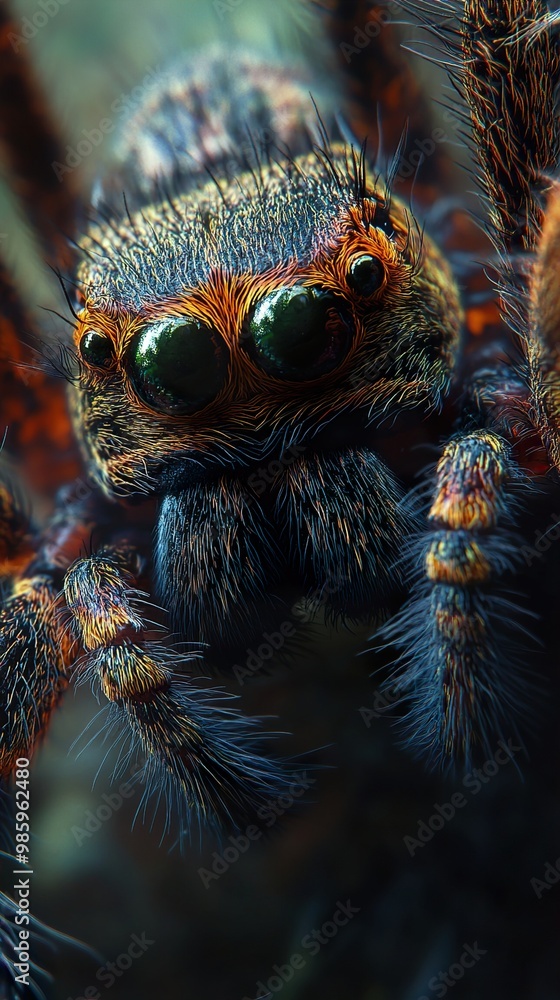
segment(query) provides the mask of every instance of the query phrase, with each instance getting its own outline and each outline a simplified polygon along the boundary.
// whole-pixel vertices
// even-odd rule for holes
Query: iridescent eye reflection
[[[229,363],[229,349],[218,331],[193,317],[165,319],[146,327],[135,336],[130,346],[129,369],[131,380],[139,396],[153,409],[173,415],[192,414],[206,406],[216,397],[223,387],[227,378]]]
[[[81,357],[85,363],[91,367],[105,369],[110,368],[115,359],[114,349],[111,339],[105,334],[96,330],[89,330],[80,339],[79,349]]]
[[[245,345],[250,354],[265,371],[282,378],[299,381],[312,380],[335,369],[347,352],[351,341],[351,326],[345,301],[331,292],[317,287],[294,286],[277,289],[259,302],[247,320]]]
[[[385,273],[383,265],[377,258],[367,254],[364,254],[357,257],[352,261],[347,278],[348,284],[355,292],[367,297],[373,295],[383,284]]]

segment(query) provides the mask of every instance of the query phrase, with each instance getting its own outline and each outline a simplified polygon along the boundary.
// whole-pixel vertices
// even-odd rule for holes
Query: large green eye
[[[212,401],[223,387],[227,376],[229,357],[228,348],[220,334],[214,329],[194,318],[182,319],[165,319],[141,330],[133,339],[130,350],[130,376],[138,394],[148,405],[159,411],[176,415],[194,413]]]
[[[313,287],[295,286],[278,289],[259,302],[248,319],[246,326],[246,345],[249,352],[267,372],[291,380],[306,380],[316,378],[335,369],[347,352],[351,338],[351,326],[344,300],[328,291]]]

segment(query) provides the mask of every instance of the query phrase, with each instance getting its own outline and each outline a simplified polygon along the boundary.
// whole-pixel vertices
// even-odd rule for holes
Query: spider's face
[[[437,406],[448,383],[460,327],[460,307],[450,271],[429,239],[418,234],[401,203],[386,205],[379,187],[358,177],[360,166],[339,149],[329,167],[315,154],[298,158],[289,170],[274,164],[261,179],[248,174],[229,182],[214,183],[169,202],[153,206],[111,225],[94,225],[84,240],[85,259],[79,274],[85,300],[75,341],[82,369],[74,395],[75,421],[95,474],[110,493],[164,492],[170,476],[174,486],[214,468],[245,465],[295,440],[308,439],[343,412],[363,411],[365,423],[396,407]]]

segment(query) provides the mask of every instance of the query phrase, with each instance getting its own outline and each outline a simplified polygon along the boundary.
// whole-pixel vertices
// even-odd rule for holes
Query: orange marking
[[[428,579],[434,582],[447,583],[455,583],[462,586],[485,581],[490,576],[491,570],[490,564],[476,543],[472,540],[465,546],[459,557],[450,555],[448,539],[436,539],[432,543],[425,559],[425,569]]]
[[[137,645],[127,644],[117,647],[112,647],[106,651],[104,661],[100,671],[101,686],[106,697],[112,701],[119,701],[124,699],[145,700],[169,688],[171,676],[171,672],[161,666]]]
[[[74,566],[66,578],[64,588],[66,601],[80,630],[83,644],[88,651],[107,645],[119,637],[119,633],[129,630],[138,631],[142,626],[142,621],[132,608],[122,576],[119,572],[108,560],[83,560]],[[82,572],[92,576],[92,583],[88,589],[88,595],[84,598],[82,583]],[[95,589],[95,599],[89,596]],[[84,563],[90,564],[83,570]]]
[[[506,475],[505,459],[508,447],[497,437],[482,431],[474,433],[467,438],[448,443],[438,464],[437,473],[438,490],[429,514],[430,519],[438,521],[454,530],[486,530],[496,524],[498,513],[498,494]]]

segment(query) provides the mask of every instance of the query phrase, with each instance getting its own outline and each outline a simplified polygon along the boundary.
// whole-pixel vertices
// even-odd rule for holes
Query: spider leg
[[[530,277],[529,296],[529,334],[526,344],[527,375],[526,380],[529,390],[527,416],[530,424],[537,430],[551,463],[556,470],[560,472],[560,297],[558,293],[557,275],[560,264],[560,186],[555,182],[548,200],[541,238],[534,254]]]
[[[467,765],[478,752],[488,753],[499,737],[517,737],[516,717],[526,711],[531,692],[519,664],[521,645],[514,630],[525,631],[519,621],[519,610],[497,587],[496,580],[515,569],[519,548],[512,530],[517,506],[516,483],[524,481],[512,458],[510,444],[491,430],[477,430],[454,437],[445,447],[438,464],[426,533],[415,538],[410,552],[416,574],[411,598],[380,634],[402,653],[386,686],[410,705],[404,721],[405,731],[420,754],[428,754],[436,764],[449,764],[459,755]]]
[[[178,811],[182,823],[180,837],[189,829],[193,817],[201,824],[235,827],[250,820],[260,805],[280,794],[290,784],[277,762],[260,755],[254,730],[257,720],[247,718],[231,705],[232,699],[220,689],[205,689],[183,674],[195,654],[179,654],[150,636],[150,631],[139,610],[140,592],[136,589],[129,546],[105,546],[94,555],[73,563],[64,579],[64,594],[75,634],[87,652],[79,666],[84,676],[96,681],[111,705],[109,728],[118,727],[128,745],[117,766],[126,767],[137,753],[147,759],[143,774],[146,784],[142,807],[145,812],[152,793],[158,801],[163,797],[169,807],[164,826],[169,827],[172,806]]]
[[[554,293],[544,267],[549,263],[554,268],[554,244],[559,212],[554,210],[554,195],[547,214],[543,196],[550,188],[560,160],[560,128],[557,109],[557,90],[560,79],[560,54],[546,0],[504,0],[491,4],[486,0],[467,0],[461,31],[463,66],[460,83],[471,113],[475,152],[481,168],[480,180],[488,205],[491,237],[501,258],[499,269],[503,311],[512,329],[519,334],[525,379],[530,392],[526,411],[531,425],[538,431],[553,466],[560,469],[560,410],[558,404],[557,343],[558,331],[554,321]],[[534,254],[532,268],[522,256],[528,250]]]
[[[56,615],[57,601],[56,590],[47,576],[23,577],[14,583],[0,609],[0,658],[2,674],[1,697],[3,705],[3,738],[0,753],[0,772],[5,778],[14,770],[17,758],[29,756],[36,742],[46,729],[51,715],[67,685],[66,657],[69,649],[61,640],[61,629]]]
[[[67,685],[67,666],[70,648],[58,615],[57,588],[52,575],[34,564],[36,533],[14,495],[5,484],[0,483],[0,585],[2,597],[0,604],[0,722],[2,737],[0,744],[0,775],[6,780],[14,769],[18,758],[30,756],[38,740],[45,732],[51,715]]]
[[[466,101],[472,133],[472,148],[478,167],[477,178],[488,219],[487,230],[497,253],[496,266],[502,313],[514,335],[513,349],[522,353],[519,369],[529,393],[523,413],[528,435],[537,430],[553,468],[560,469],[560,409],[559,405],[557,295],[554,279],[558,261],[557,235],[559,226],[558,193],[553,184],[560,158],[560,126],[557,110],[557,91],[560,78],[560,53],[556,36],[557,22],[545,0],[469,0],[445,4],[443,22],[438,5],[428,0],[403,0],[404,7],[424,16],[428,28],[457,65],[450,72],[451,81]],[[552,190],[547,204],[544,196]]]
[[[113,508],[81,480],[58,492],[55,508],[45,529],[41,530],[31,520],[18,496],[9,483],[0,481],[0,776],[7,778],[19,756],[30,757],[47,730],[51,716],[68,684],[71,664],[77,652],[64,617],[60,591],[65,571],[89,541],[94,526],[110,525],[116,516]]]
[[[557,112],[556,91],[560,75],[560,56],[549,18],[549,5],[543,0],[466,0],[460,30],[462,65],[459,81],[470,110],[475,152],[481,168],[480,182],[487,200],[492,234],[497,248],[505,253],[536,248],[545,214],[540,195],[550,186],[549,178],[556,170],[560,154],[560,131]]]
[[[448,60],[448,74],[454,87],[464,98],[472,134],[472,150],[478,165],[477,179],[489,217],[489,233],[502,258],[504,278],[516,282],[508,255],[520,250],[534,249],[538,241],[544,215],[541,194],[549,188],[549,178],[555,173],[560,153],[560,132],[556,103],[556,91],[560,75],[560,56],[547,0],[444,0],[399,0],[401,6],[422,20]]]

